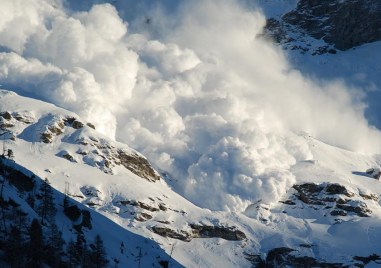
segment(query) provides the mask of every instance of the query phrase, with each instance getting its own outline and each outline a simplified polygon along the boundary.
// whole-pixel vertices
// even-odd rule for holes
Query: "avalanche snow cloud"
[[[118,139],[141,151],[159,168],[167,172],[172,179],[167,181],[179,192],[198,205],[215,210],[244,211],[251,203],[260,200],[266,203],[276,202],[295,181],[289,167],[297,162],[313,158],[308,146],[298,133],[302,131],[331,144],[352,150],[373,153],[381,151],[381,136],[379,131],[369,126],[363,114],[365,106],[361,101],[361,91],[348,88],[339,81],[312,81],[291,68],[282,52],[258,38],[265,21],[260,11],[246,8],[241,2],[230,0],[202,0],[183,3],[170,15],[160,8],[147,11],[132,21],[134,32],[128,30],[128,22],[120,18],[114,6],[107,4],[94,5],[87,11],[67,10],[60,0],[0,0],[0,84],[21,94],[45,100],[78,113],[95,124],[99,130],[109,137]]]

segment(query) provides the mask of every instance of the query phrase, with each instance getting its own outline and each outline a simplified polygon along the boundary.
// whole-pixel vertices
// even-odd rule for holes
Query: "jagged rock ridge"
[[[381,40],[381,2],[377,0],[364,0],[360,1],[356,0],[334,0],[330,1],[312,0],[300,0],[296,8],[288,13],[283,15],[280,19],[270,18],[267,23],[265,32],[274,39],[277,43],[289,43],[298,40],[303,40],[306,34],[318,40],[323,40],[328,44],[339,50],[346,50],[364,44]],[[313,51],[317,54],[326,53],[336,53],[333,49],[328,46],[324,46]],[[299,49],[302,47],[292,46],[291,49]],[[309,49],[308,46],[301,49],[305,51]]]

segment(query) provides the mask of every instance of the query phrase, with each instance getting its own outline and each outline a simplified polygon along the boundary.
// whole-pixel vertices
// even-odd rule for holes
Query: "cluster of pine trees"
[[[56,224],[55,220],[57,211],[54,199],[53,189],[50,185],[48,180],[42,181],[35,195],[33,191],[25,192],[20,196],[25,196],[25,200],[38,216],[30,222],[31,213],[26,213],[21,209],[21,205],[17,203],[12,199],[4,200],[3,195],[4,184],[11,182],[9,173],[4,172],[4,168],[0,174],[1,187],[0,190],[0,207],[1,211],[0,232],[0,267],[2,260],[11,267],[74,267],[84,267],[93,268],[107,267],[108,261],[104,246],[101,237],[97,235],[92,243],[87,242],[82,232],[78,232],[75,241],[65,242]]]

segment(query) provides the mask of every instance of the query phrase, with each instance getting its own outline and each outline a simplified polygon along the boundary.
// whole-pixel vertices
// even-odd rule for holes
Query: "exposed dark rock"
[[[367,206],[365,203],[361,202],[359,202],[359,203],[355,205],[345,204],[338,204],[335,206],[339,209],[341,209],[348,212],[352,212],[356,214],[361,217],[369,217],[372,212]]]
[[[5,121],[0,119],[0,129],[4,129],[3,130],[14,127],[14,124],[6,121],[4,122]]]
[[[72,162],[76,162],[72,155],[69,154],[69,153],[65,153],[67,154],[62,155],[62,157]]]
[[[159,209],[155,207],[149,205],[139,201],[137,202],[137,206],[141,208],[152,212],[159,211]]]
[[[286,200],[284,201],[278,201],[281,203],[288,205],[295,205],[296,203],[290,200]]]
[[[2,112],[1,111],[0,116],[7,120],[11,120],[12,118],[11,112],[10,114],[8,111],[4,111],[6,112]]]
[[[71,162],[76,163],[78,162],[74,159],[74,158],[69,152],[65,151],[62,151],[56,155],[59,156]]]
[[[381,256],[380,256],[376,254],[371,254],[373,255],[370,255],[366,257],[359,256],[355,256],[354,255],[353,260],[362,262],[365,265],[371,262],[372,261],[378,264],[381,264]]]
[[[308,268],[316,267],[337,268],[343,268],[348,266],[341,263],[331,263],[323,262],[312,257],[298,255],[297,251],[293,249],[285,247],[281,247],[279,248],[275,248],[269,251],[267,255],[266,259],[262,259],[260,255],[252,254],[245,254],[245,258],[249,260],[255,267],[272,268],[285,267]]]
[[[151,166],[149,162],[143,157],[136,154],[129,154],[125,152],[122,150],[118,150],[118,158],[120,159],[120,163],[126,168],[138,176],[146,179],[149,181],[154,182],[161,179],[160,178],[160,177]]]
[[[381,175],[381,172],[379,168],[369,168],[371,169],[367,169],[366,172],[367,175],[375,179],[379,180]]]
[[[87,123],[87,127],[88,126],[93,129],[95,130],[96,128],[94,127],[96,126],[91,123]]]
[[[275,248],[269,251],[266,258],[266,262],[269,263],[273,263],[274,265],[278,264],[282,265],[286,264],[285,261],[287,261],[287,258],[291,252],[296,251],[294,250],[289,248],[283,247],[279,248]]]
[[[273,18],[269,18],[266,23],[265,32],[264,36],[266,37],[268,36],[272,38],[276,43],[288,43],[296,40],[288,36],[287,30],[285,26],[282,21],[279,21]]]
[[[165,204],[161,203],[159,205],[159,209],[163,211],[167,211],[167,206],[166,208]]]
[[[154,226],[150,228],[153,232],[159,235],[164,237],[168,237],[184,241],[188,242],[191,241],[190,234],[186,232],[183,231],[177,232],[169,228],[165,227]]]
[[[96,203],[89,201],[91,202],[87,202],[86,204],[91,207],[99,206],[100,205]]]
[[[83,127],[84,125],[83,123],[78,120],[74,117],[66,117],[64,120],[65,124],[74,128],[75,129],[79,129]]]
[[[301,37],[304,33],[317,39],[322,39],[327,43],[333,45],[336,49],[345,50],[364,44],[381,40],[381,2],[378,0],[348,0],[344,1],[338,0],[325,1],[315,0],[300,0],[296,8],[283,16],[280,21],[273,19],[268,19],[266,27],[266,33],[279,43],[287,43],[292,41],[288,36],[288,32],[299,31]],[[315,50],[314,54],[329,53],[337,53],[334,49],[324,46]]]
[[[300,184],[292,186],[297,192],[294,196],[301,201],[306,204],[313,205],[312,208],[316,210],[321,209],[313,206],[325,206],[324,209],[332,216],[347,216],[350,212],[360,217],[369,217],[372,212],[367,206],[365,202],[357,200],[347,199],[355,197],[355,194],[347,189],[345,186],[339,184],[325,183],[320,184],[308,183]],[[291,202],[289,202],[282,202],[287,204]],[[357,196],[357,198],[361,196]]]
[[[33,118],[29,115],[18,113],[17,112],[14,116],[14,117],[17,121],[22,122],[26,124],[30,124],[33,123]]]
[[[66,117],[64,120],[65,123],[69,126],[71,126],[76,119],[75,117]]]
[[[135,216],[135,218],[136,220],[141,222],[149,220],[153,218],[153,216],[147,213],[141,212],[139,213]]]
[[[190,226],[193,230],[193,235],[191,236],[198,238],[209,238],[216,237],[232,241],[237,241],[242,240],[246,238],[246,235],[241,231],[234,227],[216,226],[210,226],[202,225],[190,224]]]
[[[151,228],[153,232],[162,236],[181,240],[189,242],[193,238],[220,238],[231,241],[238,241],[246,239],[246,235],[235,227],[215,226],[209,226],[193,224],[189,224],[192,230],[187,232],[183,230],[177,231],[171,229],[167,227],[163,227],[155,226]]]
[[[40,137],[43,142],[46,143],[51,143],[53,140],[54,136],[56,136],[61,135],[64,131],[65,126],[64,121],[60,120],[58,120],[47,127],[47,128],[43,133],[42,132]]]
[[[330,212],[330,215],[335,216],[346,216],[347,214],[345,211],[341,210],[334,210]]]
[[[84,186],[80,188],[81,191],[85,196],[90,197],[99,197],[99,193],[101,192],[93,187],[89,186]]]
[[[339,194],[344,195],[349,197],[353,197],[354,195],[354,193],[349,192],[345,187],[339,184],[329,184],[325,189],[325,191],[329,194]]]
[[[344,1],[336,0],[327,1],[307,0],[300,0],[296,9],[283,16],[284,21],[301,28],[316,39],[322,39],[330,44],[334,44],[337,49],[346,50],[355,46],[376,41],[381,40],[381,2],[377,0],[348,0]]]
[[[113,168],[116,166],[121,165],[136,175],[149,181],[153,182],[160,180],[160,176],[152,167],[147,159],[137,153],[118,148],[105,139],[98,139],[95,137],[90,136],[88,137],[81,137],[76,140],[77,143],[84,146],[88,146],[93,149],[84,149],[82,148],[76,152],[83,156],[83,161],[89,165],[95,166],[107,174],[113,174]],[[99,160],[100,156],[104,160]]]
[[[147,210],[151,212],[156,212],[160,210],[159,208],[152,206],[140,201],[130,200],[123,200],[121,201],[117,201],[117,203],[118,203],[125,206],[125,205],[129,205],[141,208],[142,209]]]
[[[81,122],[77,120],[76,120],[72,123],[72,127],[75,129],[79,129],[85,126],[84,125],[82,122]]]
[[[41,140],[45,143],[51,143],[53,138],[53,137],[52,133],[46,132],[45,132],[41,134]]]
[[[170,224],[170,222],[169,221],[157,220],[155,221],[163,224]]]
[[[252,267],[259,268],[268,268],[267,264],[266,266],[266,261],[261,258],[263,257],[259,254],[252,254],[244,252],[244,256],[252,265]]]
[[[324,188],[323,186],[312,183],[303,183],[305,184],[295,185],[293,187],[296,191],[297,189],[298,194],[298,196],[297,194],[298,199],[307,204],[321,205],[325,205],[324,204],[317,196]]]
[[[368,194],[360,193],[360,196],[364,198],[362,199],[368,200],[372,200],[377,202],[381,199],[380,198],[378,195],[374,194]]]

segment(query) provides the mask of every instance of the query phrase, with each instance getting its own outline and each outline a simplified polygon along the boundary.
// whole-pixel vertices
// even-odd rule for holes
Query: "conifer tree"
[[[94,243],[92,246],[91,254],[91,258],[92,262],[96,268],[106,267],[106,266],[108,262],[106,252],[103,244],[103,240],[101,239],[100,235],[96,235]]]
[[[45,221],[52,223],[56,214],[56,209],[54,201],[53,192],[52,188],[47,178],[42,183],[40,188],[41,200],[40,204],[38,208],[38,212],[41,217],[41,223],[45,225]]]
[[[70,267],[78,267],[76,266],[84,267],[88,267],[87,263],[88,263],[90,258],[89,255],[87,247],[85,238],[82,234],[78,233],[77,237],[75,242],[71,241],[70,242],[68,246],[68,250],[69,264]]]
[[[34,219],[30,227],[29,232],[28,254],[29,255],[28,262],[28,267],[34,268],[34,267],[38,268],[42,266],[43,260],[43,234],[42,227],[38,220]]]
[[[76,267],[78,264],[77,258],[77,254],[75,244],[76,243],[72,240],[70,240],[67,247],[68,265],[70,267]]]
[[[23,236],[21,230],[15,226],[12,226],[8,237],[4,244],[4,260],[9,263],[11,267],[20,267],[20,268],[25,266],[25,256],[26,258],[25,249],[25,245],[23,242]]]
[[[46,246],[46,262],[52,267],[59,267],[61,262],[62,262],[63,249],[64,241],[62,238],[62,234],[58,229],[57,225],[53,222],[49,227],[48,230],[47,241],[45,242]]]

